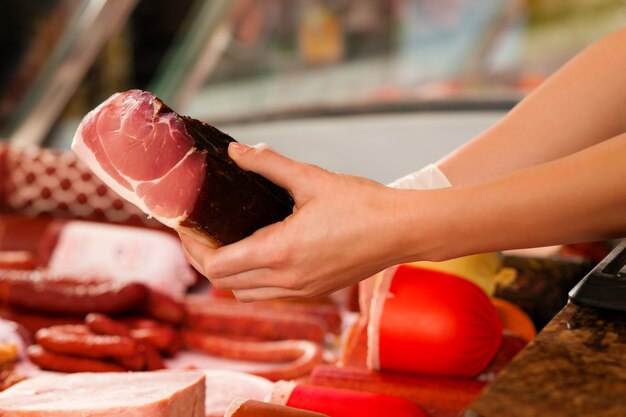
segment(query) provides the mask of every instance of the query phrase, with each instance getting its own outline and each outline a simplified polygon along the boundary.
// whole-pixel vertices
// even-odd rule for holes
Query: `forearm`
[[[526,98],[498,123],[490,129],[443,159],[437,164],[453,185],[466,185],[566,156],[622,133],[626,132],[626,51],[626,29],[622,29],[585,50],[550,78],[539,88]]]
[[[412,242],[402,242],[402,247],[414,249],[405,260],[425,258],[436,260],[477,253],[626,236],[626,162],[626,133],[564,158],[473,185],[422,192],[403,192],[412,200],[409,204],[417,208],[410,218],[401,221],[421,226],[423,232],[412,234]]]

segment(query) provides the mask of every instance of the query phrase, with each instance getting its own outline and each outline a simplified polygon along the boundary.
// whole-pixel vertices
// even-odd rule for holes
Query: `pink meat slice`
[[[106,416],[129,417],[204,417],[205,381],[203,373],[188,371],[161,371],[159,372],[112,373],[80,373],[61,375],[49,375],[39,376],[22,382],[0,393],[0,416],[7,417],[99,417]]]
[[[133,90],[128,92],[115,94],[87,115],[79,127],[72,146],[73,150],[116,192],[162,222],[173,227],[177,222],[194,203],[200,191],[204,175],[204,155],[194,149],[193,142],[186,132],[183,124],[173,113],[159,114],[163,103],[147,92]]]

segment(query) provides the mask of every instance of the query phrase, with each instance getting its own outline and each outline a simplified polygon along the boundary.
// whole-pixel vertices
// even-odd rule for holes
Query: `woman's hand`
[[[291,192],[295,202],[294,213],[283,221],[263,228],[241,241],[216,249],[210,248],[188,236],[181,236],[189,260],[198,271],[210,279],[215,288],[233,290],[238,299],[245,301],[323,295],[357,282],[399,261],[402,244],[401,237],[406,234],[401,216],[401,191],[396,191],[366,179],[333,173],[315,166],[292,161],[263,146],[253,147],[232,143],[228,154],[244,169],[258,173]]]

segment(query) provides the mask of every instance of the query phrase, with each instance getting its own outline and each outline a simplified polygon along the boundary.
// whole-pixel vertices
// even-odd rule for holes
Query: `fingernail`
[[[237,142],[231,142],[229,145],[232,150],[236,153],[239,154],[243,154],[252,148],[244,144]]]

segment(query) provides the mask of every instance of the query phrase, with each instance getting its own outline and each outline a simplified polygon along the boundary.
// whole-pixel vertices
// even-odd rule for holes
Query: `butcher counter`
[[[582,307],[569,302],[496,379],[468,409],[462,417],[493,417],[568,416],[621,417],[626,415],[626,313]]]

